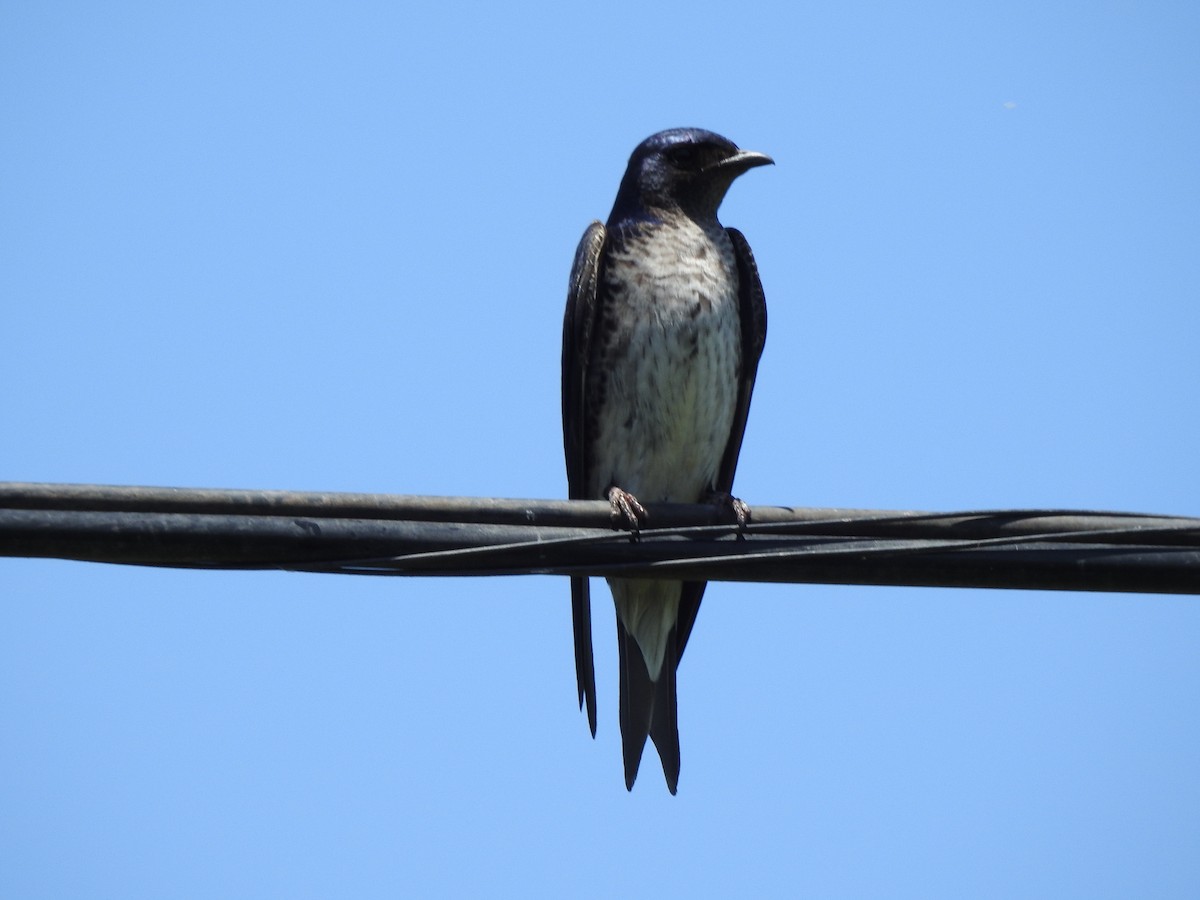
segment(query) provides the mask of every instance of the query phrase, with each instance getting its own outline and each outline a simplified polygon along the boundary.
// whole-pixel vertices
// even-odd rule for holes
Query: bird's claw
[[[635,533],[639,531],[642,522],[648,520],[648,513],[634,495],[618,487],[612,486],[606,494],[611,507],[614,528],[623,528]]]
[[[751,518],[751,511],[749,505],[739,498],[735,497],[727,492],[713,492],[708,500],[721,511],[730,513],[733,517],[740,532],[744,531]]]

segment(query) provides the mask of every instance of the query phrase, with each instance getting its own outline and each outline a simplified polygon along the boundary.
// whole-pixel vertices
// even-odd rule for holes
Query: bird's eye
[[[686,145],[675,148],[672,152],[672,162],[678,167],[684,169],[690,169],[695,168],[699,159],[698,149],[693,146]]]

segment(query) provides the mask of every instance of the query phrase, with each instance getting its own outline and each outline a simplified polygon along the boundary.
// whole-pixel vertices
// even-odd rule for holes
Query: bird
[[[648,519],[644,502],[711,502],[727,509],[744,528],[750,508],[730,494],[766,333],[765,297],[754,257],[742,232],[719,224],[717,211],[733,181],[749,169],[774,163],[769,155],[740,149],[724,136],[699,128],[673,128],[653,134],[633,149],[607,222],[593,221],[578,244],[570,275],[563,330],[561,415],[570,499],[608,499],[616,525],[635,532]],[[676,794],[680,770],[676,670],[695,621],[706,582],[609,578],[616,611],[620,677],[619,716],[626,787],[632,791],[648,736],[656,747],[670,794]],[[578,700],[595,738],[597,721],[589,582],[585,577],[570,578]]]

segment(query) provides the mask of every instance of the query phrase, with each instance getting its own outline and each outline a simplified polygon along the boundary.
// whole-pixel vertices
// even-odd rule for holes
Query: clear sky
[[[735,492],[752,504],[944,510],[1063,507],[1200,515],[1200,436],[1200,7],[1193,3],[646,3],[567,4],[137,3],[4,3],[0,22],[0,479],[548,498],[565,496],[558,398],[561,317],[572,251],[589,220],[606,216],[630,150],[657,129],[698,124],[778,160],[735,183],[721,218],[745,231],[758,257],[772,318]],[[418,580],[158,570],[0,559],[0,894],[6,897],[761,896],[868,897],[1198,897],[1200,882],[1200,598],[827,586],[713,585],[679,673],[683,773],[674,799],[649,754],[632,795],[624,791],[618,738],[616,650],[606,588],[595,585],[600,731],[594,742],[576,706],[567,582],[554,578]]]

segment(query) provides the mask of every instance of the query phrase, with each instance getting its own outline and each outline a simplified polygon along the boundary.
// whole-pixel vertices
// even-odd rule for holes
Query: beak
[[[774,165],[774,160],[770,157],[759,152],[741,150],[709,167],[706,171],[727,170],[732,172],[735,176],[739,175],[752,168],[765,165]]]

